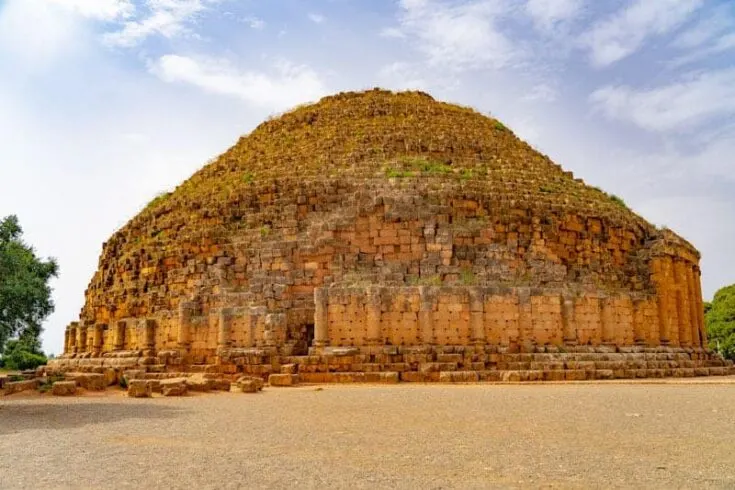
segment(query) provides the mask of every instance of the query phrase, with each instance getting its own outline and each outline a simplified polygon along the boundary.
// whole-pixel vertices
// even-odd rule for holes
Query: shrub
[[[735,360],[735,284],[734,284],[718,290],[709,306],[705,306],[705,320],[710,347],[718,352],[726,358]]]
[[[7,342],[2,358],[2,367],[9,370],[23,370],[34,369],[47,363],[47,358],[34,343],[22,339],[20,340],[11,340]]]

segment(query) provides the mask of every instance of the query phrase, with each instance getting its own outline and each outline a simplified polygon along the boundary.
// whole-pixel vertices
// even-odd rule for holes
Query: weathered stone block
[[[107,387],[107,383],[103,374],[93,373],[67,373],[65,376],[66,380],[76,382],[78,386],[86,390],[93,391],[102,391]]]
[[[479,377],[478,372],[474,371],[451,371],[447,372],[439,372],[439,381],[446,383],[462,383],[479,382]]]
[[[151,397],[153,392],[152,382],[147,380],[136,379],[130,381],[128,385],[127,394],[130,397],[140,398]]]
[[[34,390],[38,389],[39,382],[36,378],[32,380],[28,380],[11,382],[6,382],[4,387],[6,396],[25,391]]]
[[[293,386],[299,383],[299,379],[298,375],[290,374],[271,374],[268,379],[269,385],[272,386],[276,386],[280,387],[285,386]]]
[[[51,394],[55,396],[71,396],[76,394],[77,389],[77,385],[75,381],[58,381],[53,383],[51,391]]]
[[[160,381],[161,391],[164,396],[182,396],[186,395],[188,391],[187,386],[187,378],[173,378],[169,379],[165,379]]]

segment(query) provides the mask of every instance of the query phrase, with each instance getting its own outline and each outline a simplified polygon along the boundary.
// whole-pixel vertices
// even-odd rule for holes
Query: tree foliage
[[[708,306],[705,306],[705,319],[710,343],[710,347],[716,350],[729,359],[735,359],[735,283],[717,291],[712,302]]]
[[[47,358],[41,350],[40,343],[37,338],[32,338],[25,336],[18,339],[13,339],[8,341],[5,346],[2,357],[0,359],[0,367],[11,370],[21,370],[34,369],[47,363]]]
[[[22,241],[22,230],[15,215],[0,220],[0,352],[4,352],[4,348],[9,339],[17,338],[16,343],[12,344],[13,353],[19,348],[33,355],[40,353],[38,341],[44,319],[54,310],[49,281],[58,274],[58,265],[54,259],[43,260],[35,255],[34,249]]]

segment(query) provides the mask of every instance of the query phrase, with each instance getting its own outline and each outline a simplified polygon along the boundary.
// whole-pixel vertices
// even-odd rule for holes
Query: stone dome
[[[628,209],[621,200],[584,183],[524,142],[499,121],[466,107],[436,101],[426,93],[376,90],[330,96],[265,122],[168,194],[160,195],[105,243],[97,270],[88,287],[79,325],[73,324],[66,351],[80,350],[79,328],[96,329],[84,346],[97,353],[134,349],[173,350],[198,362],[212,363],[226,349],[268,347],[280,355],[303,355],[323,347],[493,345],[511,348],[575,345],[703,346],[704,338],[697,250],[672,232],[658,229]],[[140,320],[156,327],[137,328]]]

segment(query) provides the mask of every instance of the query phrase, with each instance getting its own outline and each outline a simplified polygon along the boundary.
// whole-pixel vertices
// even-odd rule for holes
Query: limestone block
[[[128,385],[127,393],[128,397],[143,398],[151,397],[153,392],[152,388],[152,384],[149,380],[136,379],[131,381]]]
[[[439,381],[447,383],[462,383],[479,382],[479,377],[478,372],[474,371],[450,371],[446,372],[439,372]]]
[[[106,386],[112,386],[118,384],[119,381],[118,376],[118,371],[110,368],[105,368],[102,374],[103,374]]]
[[[255,381],[251,379],[252,380],[246,380],[238,384],[242,393],[257,393],[258,389],[258,385]]]
[[[180,377],[176,378],[165,379],[160,381],[161,389],[163,396],[183,396],[187,394],[187,378]]]
[[[612,369],[597,369],[594,374],[595,378],[598,379],[613,379],[614,377],[614,373]]]
[[[39,382],[36,378],[31,380],[28,380],[12,382],[7,382],[4,387],[5,391],[5,396],[25,391],[34,390],[38,388]]]
[[[394,384],[399,382],[399,372],[368,372],[364,374],[364,381],[370,383],[377,383]]]
[[[107,387],[105,377],[103,374],[95,373],[67,373],[65,377],[67,381],[74,381],[80,387],[86,390],[95,391],[102,391]]]
[[[280,370],[280,374],[297,374],[298,369],[298,365],[296,364],[285,364],[281,366]]]
[[[212,388],[212,382],[213,380],[205,378],[202,373],[197,373],[190,376],[186,379],[186,384],[188,389],[192,391],[201,392],[209,392]]]
[[[140,379],[144,379],[147,371],[141,370],[124,370],[122,377],[128,385],[132,380]]]
[[[77,389],[76,382],[74,381],[58,381],[53,383],[51,391],[52,395],[57,396],[71,396],[75,394]]]
[[[290,374],[271,374],[268,379],[269,385],[272,386],[292,386],[298,384],[299,380],[298,375]]]
[[[253,382],[255,385],[258,391],[263,390],[264,382],[262,378],[251,376],[244,376],[237,378],[236,385],[240,385],[247,382]]]

